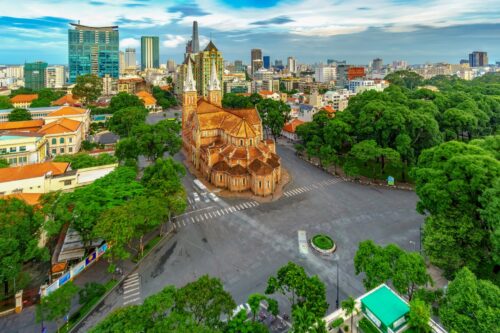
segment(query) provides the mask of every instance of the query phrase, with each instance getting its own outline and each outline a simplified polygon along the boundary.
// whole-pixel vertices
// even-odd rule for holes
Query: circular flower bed
[[[323,254],[330,254],[334,252],[336,248],[336,246],[334,242],[329,236],[323,234],[319,234],[314,236],[311,240],[311,245],[314,249]]]

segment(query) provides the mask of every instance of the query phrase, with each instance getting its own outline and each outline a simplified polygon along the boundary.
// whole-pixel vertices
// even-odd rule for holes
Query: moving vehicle
[[[208,190],[207,188],[200,180],[196,179],[193,182],[196,189],[200,192],[208,192]]]
[[[209,194],[208,192],[208,195],[210,198],[211,199],[215,202],[218,202],[220,200],[214,193],[210,192]]]
[[[198,194],[199,193],[193,192],[193,198],[195,202],[196,204],[196,202],[200,202],[200,198]]]
[[[206,192],[203,192],[201,195],[203,199],[204,202],[206,203],[210,203],[210,199]]]

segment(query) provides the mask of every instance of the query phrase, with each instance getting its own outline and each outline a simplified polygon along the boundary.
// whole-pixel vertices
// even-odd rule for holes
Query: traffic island
[[[319,235],[315,235],[310,241],[310,244],[312,248],[318,252],[323,255],[329,255],[336,251],[336,245],[332,238],[326,235],[322,234],[317,234]]]

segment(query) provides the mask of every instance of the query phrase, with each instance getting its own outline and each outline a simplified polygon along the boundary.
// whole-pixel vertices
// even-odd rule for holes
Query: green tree
[[[182,140],[179,135],[181,127],[177,121],[163,120],[153,125],[143,124],[133,127],[132,135],[137,141],[137,146],[140,152],[150,160],[155,160],[163,156],[166,151],[172,156],[180,150],[182,144]]]
[[[268,328],[262,324],[254,321],[248,321],[246,311],[242,310],[230,319],[225,330],[226,333],[269,333]]]
[[[129,108],[133,107],[139,109],[144,108],[144,104],[138,96],[126,93],[127,92],[121,92],[116,95],[112,97],[110,103],[109,108],[108,108],[110,113],[113,113],[122,109]]]
[[[9,162],[5,159],[4,158],[0,158],[0,168],[6,168],[10,166]]]
[[[423,301],[416,299],[410,301],[410,309],[408,321],[408,325],[417,333],[427,333],[432,332],[429,324],[430,318],[431,320],[430,306]]]
[[[311,312],[304,306],[298,306],[292,309],[292,316],[293,320],[292,333],[327,333],[326,325],[322,318],[316,316]]]
[[[220,328],[223,326],[222,319],[223,316],[230,316],[236,305],[232,297],[228,292],[224,290],[221,280],[217,278],[211,278],[205,274],[197,280],[186,285],[179,289],[175,297],[175,311],[182,313],[188,313],[192,315],[196,323],[205,325],[211,328]]]
[[[127,137],[119,140],[116,147],[115,155],[120,161],[124,161],[130,159],[137,160],[141,152],[138,143],[137,139],[133,137]]]
[[[94,300],[99,298],[104,295],[106,291],[106,287],[104,285],[94,282],[87,282],[84,287],[78,291],[79,297],[79,304],[83,305],[89,303]]]
[[[113,156],[106,153],[99,154],[98,156],[94,156],[84,153],[77,153],[79,154],[67,155],[58,155],[54,158],[54,162],[66,162],[71,164],[71,169],[79,169],[92,167],[104,165],[113,164],[117,162],[117,157]]]
[[[500,289],[491,282],[477,279],[473,273],[467,268],[462,268],[456,275],[455,279],[449,283],[445,296],[439,310],[439,315],[442,322],[449,331],[460,332],[498,332],[498,321],[500,317],[500,307],[498,301],[500,298]]]
[[[113,113],[113,115],[109,121],[109,129],[113,132],[123,137],[128,137],[131,133],[133,127],[145,123],[148,112],[144,107],[126,107],[118,110]]]
[[[31,114],[28,110],[20,108],[15,108],[9,113],[8,117],[8,121],[20,121],[31,120],[32,118]]]
[[[22,264],[33,259],[38,259],[44,261],[49,259],[47,249],[38,247],[38,242],[43,221],[43,216],[31,206],[27,204],[23,201],[15,198],[10,199],[0,199],[0,230],[3,230],[0,234],[0,279],[4,286],[4,294],[7,295],[9,290],[9,283],[13,282],[18,276],[22,268]]]
[[[76,83],[72,91],[73,97],[80,100],[86,105],[91,104],[97,100],[101,96],[102,90],[102,79],[95,75],[91,74],[87,74],[85,75],[81,75],[76,78]]]
[[[389,81],[392,85],[393,84],[410,89],[414,89],[421,85],[423,80],[423,77],[416,73],[408,70],[399,70],[401,71],[396,71],[387,75],[384,79]]]
[[[417,291],[419,286],[424,286],[428,283],[432,282],[430,275],[427,272],[425,263],[423,258],[418,252],[403,252],[397,260],[392,278],[392,281],[395,288],[400,294],[407,295],[409,300],[411,301],[416,290]]]
[[[270,130],[275,140],[280,135],[282,130],[285,123],[290,120],[290,107],[282,101],[275,101],[271,99],[262,99],[256,106],[262,120],[263,126]]]
[[[9,109],[13,107],[12,103],[10,101],[9,97],[5,96],[0,96],[0,109]]]
[[[59,322],[64,316],[68,315],[71,308],[71,302],[73,298],[78,292],[79,288],[75,285],[74,285],[72,281],[68,281],[62,286],[58,289],[54,291],[47,296],[41,298],[40,302],[36,308],[36,322],[42,322],[47,320],[52,321],[54,320],[59,323]]]
[[[341,303],[341,307],[344,311],[346,315],[346,316],[350,317],[351,325],[351,330],[353,330],[353,319],[356,308],[356,303],[355,299],[351,296],[350,295],[347,299],[342,301]]]

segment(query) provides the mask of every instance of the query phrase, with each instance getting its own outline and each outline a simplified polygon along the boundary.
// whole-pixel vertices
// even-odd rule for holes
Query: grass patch
[[[334,244],[333,240],[328,236],[327,235],[319,234],[320,235],[315,235],[312,239],[312,243],[317,247],[323,250],[329,250],[333,248]]]
[[[144,255],[143,253],[142,257],[140,253],[131,260],[135,263],[136,263],[142,258],[148,254],[151,250],[162,238],[160,235],[157,235],[147,243],[144,247]]]
[[[363,333],[380,333],[380,330],[369,320],[365,317],[363,317],[359,322],[359,327]]]

